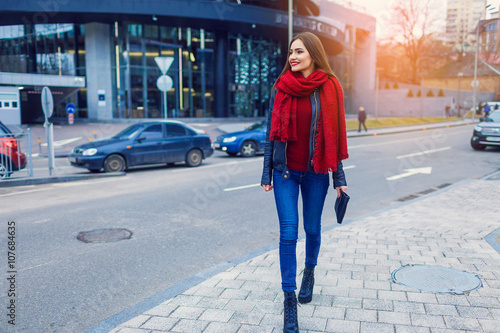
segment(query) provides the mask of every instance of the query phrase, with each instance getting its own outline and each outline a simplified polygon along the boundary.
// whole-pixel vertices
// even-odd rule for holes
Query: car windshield
[[[488,116],[485,121],[488,122],[500,122],[500,111],[495,111]]]
[[[12,136],[14,135],[10,128],[7,127],[7,126],[0,122],[0,137]]]
[[[112,138],[119,139],[130,139],[136,135],[137,133],[143,129],[145,125],[141,124],[136,124],[126,128],[117,134],[112,137]]]
[[[256,131],[264,129],[265,125],[266,125],[266,121],[265,120],[261,120],[261,121],[255,123],[246,128],[247,131]]]

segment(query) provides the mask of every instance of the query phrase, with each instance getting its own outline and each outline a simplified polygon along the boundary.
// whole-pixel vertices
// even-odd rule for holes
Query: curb
[[[400,133],[411,132],[434,129],[452,127],[466,126],[480,122],[477,120],[472,120],[462,123],[463,122],[449,123],[439,123],[419,124],[403,126],[387,127],[383,127],[370,129],[370,132],[360,132],[356,133],[356,130],[347,130],[347,137],[359,137],[379,135],[393,134]],[[413,126],[416,128],[408,128]]]
[[[32,185],[36,185],[52,183],[57,183],[70,181],[74,181],[94,179],[113,177],[125,176],[127,174],[124,172],[119,172],[115,173],[91,174],[88,174],[57,176],[41,178],[35,178],[13,179],[0,181],[0,188],[5,187],[10,187]]]
[[[470,120],[457,121],[453,122],[438,122],[434,123],[420,124],[397,126],[382,127],[376,128],[372,128],[367,132],[357,132],[357,130],[347,130],[347,137],[359,137],[390,134],[409,132],[434,129],[441,128],[452,127],[465,126],[473,124],[480,122],[474,118],[474,120],[470,119]],[[246,128],[241,124],[237,125],[231,124],[221,124],[215,128],[223,134],[231,133],[232,132],[242,131]]]

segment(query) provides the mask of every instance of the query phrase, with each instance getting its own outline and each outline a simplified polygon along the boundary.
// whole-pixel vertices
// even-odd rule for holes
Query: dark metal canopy
[[[319,1],[317,0],[294,0],[295,3],[297,7],[297,14],[301,15],[310,16],[319,16],[320,14]]]

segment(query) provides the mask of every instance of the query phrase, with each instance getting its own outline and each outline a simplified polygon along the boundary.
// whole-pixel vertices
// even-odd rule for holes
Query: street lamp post
[[[378,121],[378,117],[379,101],[379,71],[376,71],[375,90],[375,120]]]
[[[472,83],[473,89],[473,98],[472,119],[476,118],[475,117],[476,100],[477,88],[479,83],[477,79],[478,62],[479,50],[480,46],[479,39],[479,32],[482,25],[481,26],[481,21],[479,21],[477,26],[476,27],[476,46],[475,50],[474,69],[474,78]],[[486,18],[486,14],[492,5],[488,4],[485,8],[485,20]]]
[[[474,78],[472,83],[473,89],[473,98],[472,119],[475,119],[476,98],[477,88],[478,87],[477,74],[478,61],[479,49],[480,46],[479,41],[479,22],[476,28],[476,47],[475,51],[474,68]]]
[[[460,99],[461,95],[461,87],[460,85],[461,81],[461,77],[463,77],[463,72],[459,72],[457,76],[458,76],[458,94],[457,99],[458,115],[461,119],[461,103]]]
[[[421,77],[421,85],[420,83],[421,88],[420,105],[420,118],[423,118],[423,113],[424,105],[423,107],[424,99],[424,79],[422,74]]]
[[[381,67],[376,67],[375,89],[375,120],[378,121],[379,107],[379,94],[380,76],[380,72],[385,68]]]

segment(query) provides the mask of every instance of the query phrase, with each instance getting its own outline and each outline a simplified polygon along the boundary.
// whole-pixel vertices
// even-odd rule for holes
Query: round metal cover
[[[130,239],[132,235],[132,232],[126,229],[122,228],[117,228],[113,229],[99,229],[90,231],[80,232],[77,237],[77,239],[83,242],[88,243],[113,242],[118,241],[125,239]]]
[[[478,275],[471,273],[440,266],[414,265],[407,265],[396,270],[392,273],[391,282],[401,284],[413,288],[429,292],[442,293],[464,294],[483,286]]]

